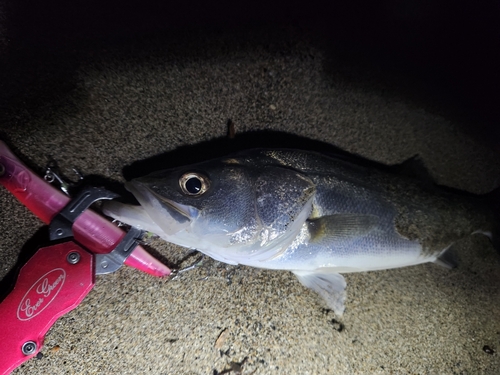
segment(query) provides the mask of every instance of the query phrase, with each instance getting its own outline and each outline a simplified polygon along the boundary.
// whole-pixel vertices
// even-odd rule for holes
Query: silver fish
[[[329,157],[312,152],[292,150],[251,150],[237,155],[179,168],[161,171],[126,183],[127,187],[139,201],[140,206],[127,205],[117,202],[107,202],[103,209],[106,214],[120,221],[152,232],[169,242],[200,251],[217,260],[231,264],[240,264],[262,268],[292,271],[303,285],[319,293],[336,314],[343,315],[346,283],[341,273],[380,270],[432,262],[449,264],[444,254],[452,244],[466,236],[479,233],[492,237],[497,227],[494,216],[485,206],[480,197],[466,197],[438,190],[416,180],[361,166],[340,158]]]

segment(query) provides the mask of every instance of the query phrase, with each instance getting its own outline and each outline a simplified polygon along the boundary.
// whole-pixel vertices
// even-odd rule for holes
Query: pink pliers
[[[7,188],[20,201],[49,226],[50,241],[49,245],[41,248],[21,267],[13,288],[0,304],[0,375],[8,374],[21,364],[39,354],[46,333],[58,318],[78,306],[95,284],[95,275],[114,272],[124,264],[137,268],[142,271],[158,277],[170,275],[171,270],[144,250],[138,243],[142,235],[141,231],[133,228],[126,233],[112,223],[88,208],[91,204],[100,199],[114,199],[118,195],[101,188],[87,188],[71,199],[28,169],[8,148],[4,142],[0,141],[0,184]]]

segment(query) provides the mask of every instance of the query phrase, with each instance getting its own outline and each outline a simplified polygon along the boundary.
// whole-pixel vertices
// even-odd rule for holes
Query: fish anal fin
[[[333,310],[337,316],[342,316],[345,308],[346,291],[345,293],[346,283],[344,277],[338,273],[325,271],[320,270],[310,271],[293,271],[302,285],[315,291],[323,298],[329,308]]]
[[[365,236],[375,229],[378,223],[378,217],[373,215],[365,214],[337,214],[333,215],[325,216],[308,221],[309,232],[311,237],[310,241],[316,243],[327,241],[350,240]]]

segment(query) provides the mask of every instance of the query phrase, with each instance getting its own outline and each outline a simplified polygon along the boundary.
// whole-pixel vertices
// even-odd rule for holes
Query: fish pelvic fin
[[[332,309],[337,316],[342,316],[345,309],[346,290],[345,292],[346,282],[343,276],[335,272],[331,272],[319,269],[314,271],[293,271],[302,285],[313,290],[321,296],[329,307]]]

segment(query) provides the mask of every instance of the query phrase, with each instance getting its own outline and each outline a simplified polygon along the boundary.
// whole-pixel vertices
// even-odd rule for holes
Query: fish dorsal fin
[[[427,168],[421,156],[417,154],[412,157],[408,159],[400,164],[393,166],[394,171],[401,175],[417,179],[426,186],[435,186],[435,181],[431,174]]]
[[[292,169],[273,166],[263,168],[260,172],[255,184],[256,200],[256,205],[257,213],[264,227],[268,229],[271,233],[281,234],[286,232],[289,226],[299,217],[305,206],[307,206],[315,192],[315,184],[306,176]]]
[[[346,283],[344,277],[337,273],[331,272],[327,269],[319,269],[314,271],[293,271],[302,285],[315,291],[324,299],[329,308],[331,308],[337,316],[342,316],[345,308],[346,291],[345,293]]]
[[[309,232],[311,237],[310,242],[318,244],[323,242],[346,241],[353,240],[367,235],[375,229],[379,221],[377,216],[364,214],[336,214],[334,215],[324,216],[317,219],[309,220],[307,221]]]

